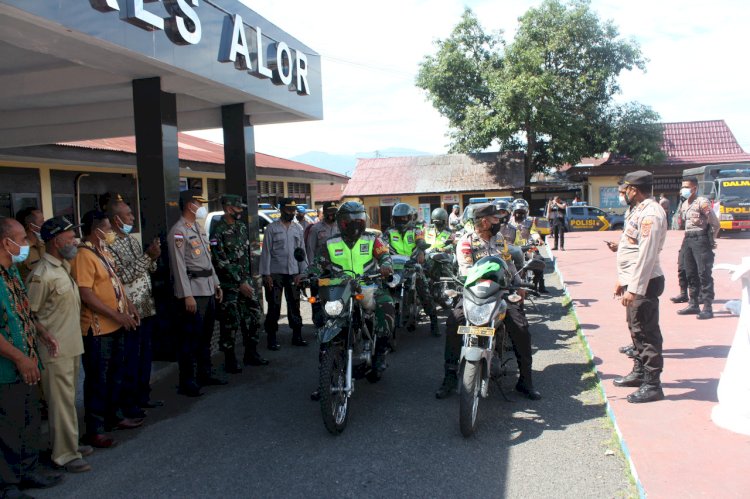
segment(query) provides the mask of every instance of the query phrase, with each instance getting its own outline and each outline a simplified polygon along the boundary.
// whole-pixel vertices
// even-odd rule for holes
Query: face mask
[[[11,242],[16,246],[20,248],[20,251],[18,255],[14,255],[9,252],[12,258],[12,263],[20,263],[26,260],[29,254],[30,249],[30,245],[20,245],[11,239],[9,237],[7,240]]]
[[[514,215],[514,218],[516,222],[522,222],[525,218],[524,214],[520,213]]]
[[[295,217],[294,213],[290,213],[282,212],[281,215],[281,219],[286,222],[291,222],[294,218]]]
[[[242,212],[240,211],[238,212],[233,212],[230,216],[236,220],[241,220],[242,216]]]
[[[66,245],[58,249],[62,257],[67,260],[73,260],[77,254],[78,249],[76,245],[72,244],[70,245]]]
[[[623,192],[619,196],[619,202],[620,206],[627,206],[628,204],[627,200]]]
[[[502,224],[503,223],[500,222],[490,225],[489,230],[491,235],[494,236],[500,231]]]
[[[102,235],[103,241],[106,245],[111,245],[115,242],[116,238],[116,234],[112,231],[105,232],[100,229],[96,230]]]
[[[344,229],[343,232],[344,236],[351,240],[358,240],[364,231],[364,222],[350,221]]]
[[[334,222],[335,220],[335,213],[333,214],[327,214],[325,217],[325,219],[329,224]]]
[[[681,188],[680,193],[681,197],[685,199],[689,199],[692,193],[692,190],[689,188]]]
[[[445,222],[441,220],[437,220],[439,221],[435,221],[434,224],[435,228],[439,231],[442,231],[445,227]]]
[[[503,215],[499,215],[500,223],[500,225],[507,224],[510,218],[510,214],[507,213]]]
[[[40,234],[41,227],[33,223],[30,223],[29,225],[33,234],[34,234],[37,239],[41,240],[41,232]]]
[[[129,234],[132,230],[134,225],[130,225],[123,223],[119,216],[117,217],[120,223],[122,232],[126,234]]]
[[[200,219],[204,219],[207,217],[208,213],[207,208],[204,206],[200,206],[195,212],[195,214],[196,218]]]

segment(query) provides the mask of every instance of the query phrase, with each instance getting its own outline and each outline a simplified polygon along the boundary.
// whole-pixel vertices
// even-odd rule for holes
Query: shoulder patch
[[[175,232],[174,237],[174,241],[175,247],[180,248],[181,248],[184,242],[184,235],[180,232]]]

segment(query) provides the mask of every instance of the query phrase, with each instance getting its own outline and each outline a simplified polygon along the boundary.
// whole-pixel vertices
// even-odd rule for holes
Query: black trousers
[[[529,388],[532,386],[532,358],[531,339],[528,324],[522,304],[507,302],[508,307],[504,323],[512,343],[519,368],[519,382]],[[457,334],[458,326],[466,323],[463,306],[463,297],[447,317],[446,324],[445,356],[444,354],[446,372],[457,371],[463,339]]]
[[[126,417],[136,416],[139,408],[149,401],[151,392],[150,381],[153,355],[152,350],[152,344],[153,326],[155,322],[155,316],[142,319],[139,327],[134,330],[125,332],[125,360],[122,389],[123,411]]]
[[[564,234],[565,232],[564,219],[553,219],[552,224],[552,231],[554,238],[554,248],[564,248]],[[558,239],[559,241],[559,247],[558,244]]]
[[[18,485],[24,474],[33,472],[38,464],[40,442],[39,442],[41,419],[39,403],[39,391],[38,386],[18,382],[14,383],[0,384],[0,451],[2,455],[0,462],[0,495],[5,488]]]
[[[184,325],[181,332],[179,358],[179,382],[181,387],[191,387],[196,385],[202,380],[211,376],[211,359],[210,346],[214,330],[215,308],[215,301],[214,296],[200,296],[195,298],[197,309],[195,314],[188,313],[184,307],[184,299],[182,306],[182,319]]]
[[[295,337],[301,337],[302,321],[299,302],[300,298],[300,291],[294,284],[294,276],[287,274],[272,274],[271,276],[273,283],[271,287],[266,287],[265,292],[268,305],[268,309],[265,321],[265,327],[267,334],[267,342],[269,346],[276,344],[277,340],[278,323],[280,318],[282,296],[285,296],[286,300],[289,323]]]
[[[678,253],[678,269],[677,274],[678,278],[678,282],[681,294],[687,295],[688,291],[688,282],[685,264],[684,257],[684,251],[682,246],[681,248]],[[683,240],[683,246],[685,245]]]
[[[701,234],[693,237],[690,233],[686,233],[683,242],[682,248],[688,286],[689,294],[691,302],[708,305],[711,305],[714,299],[714,290],[712,274],[712,269],[714,262],[714,253],[710,240],[706,234]]]
[[[116,424],[122,417],[120,411],[122,403],[121,396],[123,377],[123,370],[125,354],[124,349],[124,338],[125,330],[122,328],[112,333],[96,336],[90,330],[88,335],[83,337],[84,344],[83,365],[85,373],[84,384],[84,401],[86,434],[93,435],[104,433],[107,426]]]
[[[663,367],[662,344],[663,340],[659,324],[659,297],[664,291],[665,280],[663,276],[650,279],[645,296],[637,295],[632,304],[628,306],[626,312],[627,322],[638,360],[640,360],[647,371],[661,372]]]

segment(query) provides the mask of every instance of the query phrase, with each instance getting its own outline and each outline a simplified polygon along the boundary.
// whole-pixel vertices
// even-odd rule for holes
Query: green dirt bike
[[[476,428],[479,399],[488,397],[490,380],[499,380],[506,372],[506,363],[512,359],[512,346],[503,321],[507,312],[508,302],[518,302],[522,298],[514,291],[520,288],[509,285],[515,276],[510,276],[506,263],[498,256],[487,256],[479,260],[470,268],[463,285],[463,306],[467,324],[458,327],[458,334],[463,335],[463,344],[460,357],[459,370],[459,423],[461,432],[464,437],[472,435]],[[519,272],[544,268],[544,263],[532,259],[527,262]],[[537,294],[525,286],[521,286],[529,293]]]

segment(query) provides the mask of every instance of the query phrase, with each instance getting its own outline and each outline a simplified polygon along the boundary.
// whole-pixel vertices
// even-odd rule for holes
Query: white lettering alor
[[[97,10],[104,12],[119,11],[120,9],[117,0],[91,0],[92,6]]]
[[[164,19],[152,13],[144,8],[144,0],[125,0],[125,10],[120,13],[122,19],[136,26],[150,31],[159,30],[164,30]]]
[[[275,64],[271,65],[274,72],[273,82],[278,85],[283,85],[288,86],[292,81],[292,76],[293,68],[291,52],[288,46],[285,42],[277,42],[275,45],[275,51],[276,53]]]
[[[196,11],[193,7],[198,7],[200,0],[164,0],[165,6],[171,17],[166,20],[166,31],[169,38],[175,43],[182,45],[195,45],[200,42],[202,35],[202,28],[201,23]]]
[[[295,50],[296,66],[296,90],[299,95],[310,95],[308,80],[307,78],[308,68],[306,55],[301,50]]]
[[[256,47],[255,45],[256,60],[255,71],[252,72],[253,75],[260,78],[272,78],[273,74],[271,70],[266,66],[262,40],[263,38],[261,26],[255,27],[256,35]]]

